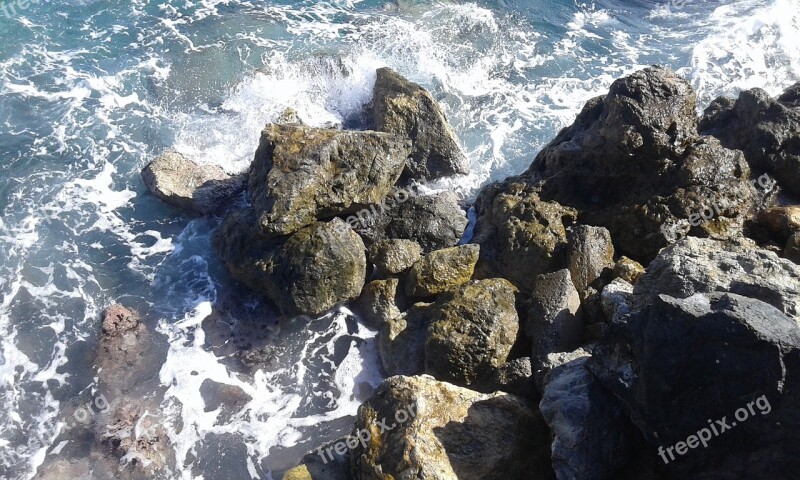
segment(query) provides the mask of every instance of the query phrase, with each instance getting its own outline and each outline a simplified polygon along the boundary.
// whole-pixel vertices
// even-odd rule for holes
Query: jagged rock
[[[239,411],[246,404],[253,399],[238,386],[216,382],[210,379],[205,379],[201,385],[199,391],[205,406],[203,411],[207,412],[219,410],[218,418],[220,422],[225,422],[230,421],[232,415]]]
[[[482,394],[435,380],[428,376],[388,378],[367,402],[359,408],[354,432],[369,432],[369,440],[357,446],[351,454],[353,477],[359,480],[378,480],[415,478],[477,480],[548,480],[554,478],[549,463],[549,433],[539,413],[523,399],[509,394]],[[399,411],[409,417],[404,421]],[[386,431],[383,424],[392,427]]]
[[[104,312],[94,365],[99,369],[98,379],[102,391],[110,397],[115,398],[130,391],[130,389],[151,376],[154,368],[158,369],[158,353],[151,334],[146,327],[138,313],[118,304],[112,304]]]
[[[578,346],[583,336],[583,319],[579,311],[581,305],[579,295],[572,282],[569,270],[563,269],[556,272],[537,276],[534,280],[530,303],[531,307],[524,328],[525,332],[532,339],[532,358],[534,362],[541,361],[548,353],[572,351]]]
[[[705,111],[699,126],[701,133],[717,136],[727,148],[743,150],[747,160],[754,169],[772,174],[785,189],[795,194],[800,194],[800,105],[797,101],[800,82],[792,86],[776,99],[771,98],[763,89],[755,88],[741,92],[736,102],[722,96],[714,101]]]
[[[789,260],[795,263],[800,265],[800,232],[793,235],[787,242],[784,252],[784,257]]]
[[[544,393],[544,387],[549,379],[549,374],[555,369],[560,366],[581,358],[591,356],[591,352],[587,349],[581,347],[569,352],[559,352],[547,354],[544,358],[537,360],[532,359],[532,368],[534,375],[535,384],[540,393]]]
[[[479,257],[480,247],[474,244],[467,244],[459,246],[435,251],[428,254],[414,264],[408,273],[405,285],[407,295],[411,297],[431,297],[443,292],[451,290],[469,281],[473,275],[474,269]]]
[[[337,218],[329,222],[317,222],[296,232],[288,237],[264,238],[255,214],[251,209],[233,212],[227,216],[214,236],[213,244],[233,277],[272,300],[284,315],[293,316],[304,314],[319,315],[339,303],[358,298],[365,281],[366,273],[365,248],[362,239]]]
[[[601,294],[601,301],[603,313],[609,322],[614,323],[626,321],[627,317],[632,311],[633,292],[634,286],[620,278],[616,278],[604,288]]]
[[[634,291],[637,296],[663,294],[679,298],[686,298],[696,293],[729,292],[762,300],[796,320],[800,320],[800,267],[795,264],[772,253],[758,248],[750,241],[725,242],[688,237],[667,248],[648,266],[647,273],[636,285]]]
[[[393,133],[408,138],[412,141],[413,147],[406,166],[406,177],[434,179],[455,174],[465,174],[469,171],[466,159],[459,146],[456,136],[450,127],[439,105],[429,93],[419,85],[409,81],[390,69],[381,68],[376,71],[377,77],[373,92],[372,107],[372,114],[375,130]]]
[[[386,322],[401,315],[401,310],[398,303],[405,303],[401,297],[399,300],[398,296],[402,296],[402,292],[399,292],[400,282],[396,277],[383,280],[375,280],[366,284],[360,296],[353,306],[355,311],[368,327],[375,329],[381,329]]]
[[[552,465],[558,480],[603,480],[615,477],[614,473],[627,462],[630,437],[624,413],[614,397],[592,375],[586,367],[589,357],[584,356],[555,367],[548,376],[539,408],[553,435],[552,451]]]
[[[519,321],[515,307],[515,287],[505,279],[487,279],[468,283],[451,292],[441,294],[431,309],[432,322],[428,328],[425,344],[425,372],[441,380],[460,385],[468,386],[491,375],[492,371],[506,362],[512,347],[516,340],[519,327]]]
[[[368,252],[368,257],[371,263],[377,267],[378,271],[384,274],[395,275],[403,272],[409,268],[420,259],[422,251],[421,247],[415,241],[404,239],[389,239],[376,242],[369,247]]]
[[[509,279],[520,289],[529,290],[531,277],[538,274],[551,272],[566,266],[567,226],[572,225],[578,214],[574,209],[564,207],[556,202],[543,201],[538,197],[537,189],[517,179],[511,178],[504,182],[492,184],[484,188],[479,195],[475,205],[477,216],[472,242],[481,245],[481,256],[479,267],[484,276],[498,276]]]
[[[468,223],[465,211],[459,204],[458,196],[451,192],[444,192],[438,194],[422,196],[418,195],[409,195],[406,201],[398,202],[386,210],[376,209],[372,215],[363,215],[363,221],[358,222],[362,227],[360,231],[367,242],[375,242],[387,239],[406,239],[414,241],[421,246],[423,254],[436,250],[454,246],[459,242]]]
[[[794,479],[800,463],[793,451],[800,440],[800,330],[795,320],[765,302],[731,293],[699,293],[683,298],[653,292],[644,294],[649,300],[597,348],[589,365],[594,376],[619,399],[627,414],[652,448],[658,451],[672,478],[755,478]],[[706,432],[706,442],[697,441],[702,429]],[[712,434],[711,425],[721,429]],[[721,419],[728,428],[716,422]]]
[[[241,175],[231,176],[216,165],[200,165],[175,151],[167,151],[145,166],[141,173],[145,186],[157,197],[168,204],[203,215],[211,213],[219,207],[224,201],[242,191],[245,187],[245,176]]]
[[[304,125],[304,123],[297,112],[297,111],[292,108],[286,108],[274,123],[284,125],[294,125],[299,126]]]
[[[384,369],[388,376],[397,375],[419,375],[425,370],[425,343],[427,329],[432,317],[431,312],[431,304],[417,303],[400,316],[387,320],[379,334],[378,343],[381,362]]]
[[[621,256],[615,264],[613,272],[614,276],[623,280],[633,285],[635,285],[638,280],[645,272],[645,268],[639,263],[625,256]]]
[[[580,223],[605,227],[610,231],[616,251],[644,263],[649,262],[661,248],[688,234],[717,238],[727,238],[740,236],[745,217],[753,205],[754,192],[749,183],[749,168],[740,151],[724,149],[715,138],[698,136],[695,113],[696,97],[688,82],[665,68],[651,67],[615,81],[607,95],[589,101],[573,124],[563,130],[538,155],[521,179],[540,187],[539,198],[578,209]],[[696,221],[708,208],[712,212],[707,221]]]
[[[614,249],[610,234],[606,228],[581,225],[575,227],[568,235],[567,260],[574,286],[579,292],[583,292],[591,284],[600,277],[604,270],[612,268],[614,264]]]
[[[353,212],[367,205],[380,203],[389,193],[402,172],[410,148],[406,141],[392,134],[366,131],[347,131],[299,126],[270,124],[265,127],[250,172],[248,189],[262,229],[266,237],[290,234],[321,219]]]

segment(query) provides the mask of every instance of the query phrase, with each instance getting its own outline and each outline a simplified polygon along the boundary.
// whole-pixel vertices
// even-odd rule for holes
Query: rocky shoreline
[[[615,81],[606,95],[589,100],[575,121],[540,151],[526,172],[483,187],[474,203],[476,221],[469,230],[466,204],[453,194],[429,189],[430,181],[468,172],[456,138],[432,95],[389,69],[379,69],[372,102],[364,108],[370,130],[354,131],[309,127],[289,111],[280,122],[265,126],[251,169],[242,177],[231,177],[170,152],[144,168],[147,187],[167,203],[202,214],[226,213],[212,243],[234,279],[264,295],[284,317],[315,316],[343,305],[378,333],[382,368],[389,377],[360,408],[351,434],[309,453],[284,479],[695,479],[794,479],[799,466],[793,451],[800,443],[800,176],[800,82],[775,99],[758,89],[742,92],[738,99],[717,98],[698,119],[695,93],[687,81],[666,68],[650,67]],[[163,436],[156,432],[148,445],[112,441],[121,457],[133,451],[150,459],[147,475],[163,463]],[[131,335],[145,335],[138,323],[127,320],[108,333],[107,351],[144,349]],[[229,209],[231,197],[244,189],[249,206]],[[115,369],[100,352],[98,363],[106,373]]]

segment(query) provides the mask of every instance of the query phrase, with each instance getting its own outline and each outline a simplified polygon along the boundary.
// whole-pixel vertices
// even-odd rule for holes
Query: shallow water
[[[642,0],[567,1],[563,0],[456,2],[404,1],[110,1],[72,0],[60,2],[43,1],[5,17],[0,10],[0,337],[0,450],[34,444],[14,465],[0,465],[3,478],[30,478],[56,434],[47,427],[74,397],[93,388],[94,376],[86,359],[96,343],[99,312],[114,300],[141,311],[162,340],[166,361],[152,380],[178,460],[169,470],[172,478],[277,478],[307,450],[347,429],[348,417],[379,380],[373,334],[342,312],[319,319],[308,328],[275,324],[273,315],[255,296],[236,290],[210,248],[209,232],[219,223],[217,218],[197,219],[169,208],[147,194],[138,173],[149,159],[172,146],[193,158],[239,173],[249,165],[263,125],[291,106],[310,125],[357,125],[361,105],[369,100],[376,67],[389,66],[430,89],[443,106],[471,162],[472,174],[442,184],[470,198],[483,183],[523,171],[539,149],[575,116],[586,100],[604,92],[615,78],[647,65],[661,63],[684,74],[698,91],[700,109],[718,95],[758,86],[774,95],[800,78],[800,0],[688,1],[680,10],[666,3]],[[206,379],[238,386],[254,399],[218,423],[216,411],[207,412],[198,390]],[[236,350],[247,343],[276,348],[275,361],[254,374],[240,370]]]

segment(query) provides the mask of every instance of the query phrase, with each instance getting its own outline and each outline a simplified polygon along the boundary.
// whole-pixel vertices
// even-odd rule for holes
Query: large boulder
[[[672,478],[754,478],[787,479],[796,478],[800,460],[794,452],[800,443],[800,331],[795,320],[763,301],[726,292],[698,293],[682,298],[653,293],[641,309],[634,313],[627,324],[620,324],[595,350],[589,368],[602,384],[614,393],[653,451],[658,452]],[[597,441],[606,442],[607,434],[597,434]]]
[[[459,146],[456,136],[450,127],[444,114],[434,98],[419,85],[409,81],[390,69],[381,67],[377,72],[372,101],[372,118],[375,130],[396,134],[412,140],[413,148],[405,170],[407,177],[433,179],[451,175],[469,173],[466,159]]]
[[[354,223],[360,227],[359,231],[368,243],[389,239],[405,239],[414,241],[420,245],[423,253],[454,246],[460,241],[468,222],[465,210],[460,204],[458,196],[451,192],[446,192],[429,195],[420,195],[412,193],[386,208],[371,208],[347,219],[349,224]]]
[[[800,266],[778,256],[774,253],[757,248],[752,242],[746,240],[726,242],[688,237],[667,248],[648,266],[646,275],[637,282],[633,293],[646,300],[660,293],[679,298],[686,298],[696,293],[729,292],[762,300],[796,321],[800,321]]]
[[[415,241],[404,239],[388,239],[373,243],[368,250],[368,257],[371,263],[375,265],[380,275],[396,275],[401,273],[408,269],[421,258],[422,248]]]
[[[498,276],[509,279],[521,290],[530,290],[532,276],[553,271],[564,267],[566,262],[567,229],[578,216],[574,209],[565,207],[556,202],[540,200],[537,189],[518,179],[510,178],[504,182],[490,185],[483,189],[476,200],[477,219],[472,241],[481,245],[481,255],[479,269],[485,277]]]
[[[688,234],[716,238],[739,237],[745,219],[754,202],[754,190],[748,183],[750,170],[741,152],[724,148],[717,139],[697,135],[696,96],[688,82],[666,68],[650,67],[615,81],[606,95],[589,101],[572,125],[564,129],[539,153],[531,166],[522,176],[526,182],[540,186],[539,198],[579,210],[579,223],[606,227],[610,232],[617,252],[644,263],[650,262],[661,248]]]
[[[251,209],[235,211],[228,215],[214,236],[213,244],[233,277],[272,300],[284,315],[293,316],[304,314],[319,315],[339,303],[349,301],[359,296],[366,278],[366,262],[365,247],[360,237],[337,218],[329,222],[318,222],[302,229],[287,237],[265,238],[255,212]]]
[[[414,297],[431,297],[455,288],[469,281],[473,275],[474,269],[479,257],[480,247],[474,244],[468,244],[435,251],[428,254],[414,264],[408,273],[405,286],[407,295]]]
[[[359,480],[419,479],[442,480],[541,480],[554,478],[549,463],[549,433],[539,413],[521,398],[506,393],[484,394],[437,381],[428,376],[398,377],[388,378],[367,402],[360,407],[353,435],[363,439],[351,453],[353,476]]]
[[[800,81],[786,90],[782,95],[775,99],[771,98],[763,89],[755,88],[741,92],[737,100],[721,97],[715,100],[705,111],[699,126],[702,133],[716,136],[728,148],[738,149],[743,151],[747,160],[754,169],[767,172],[774,176],[785,189],[795,194],[800,194]]]
[[[581,293],[600,277],[606,269],[612,269],[614,265],[614,249],[610,234],[606,228],[581,225],[575,227],[568,235],[567,263],[576,289]]]
[[[200,165],[177,152],[171,150],[164,153],[145,166],[141,173],[145,186],[157,197],[166,203],[183,209],[204,215],[213,212],[227,199],[245,189],[245,176],[241,175],[235,176],[230,175],[217,165]]]
[[[250,172],[248,188],[264,234],[268,236],[278,236],[292,233],[321,219],[356,211],[367,205],[380,203],[390,192],[402,173],[410,148],[406,140],[391,134],[367,131],[344,131],[332,129],[321,129],[295,125],[269,124],[263,131]]]
[[[425,346],[425,371],[438,379],[459,385],[468,386],[486,379],[496,369],[506,362],[517,337],[519,321],[515,306],[515,287],[505,279],[488,279],[468,283],[451,292],[441,294],[433,306],[431,314],[432,321],[428,328]]]
[[[584,356],[554,368],[549,374],[539,408],[553,435],[552,451],[552,463],[557,480],[604,480],[615,477],[614,473],[626,463],[630,440],[629,425],[622,409],[612,394],[595,379],[586,366],[590,356]]]

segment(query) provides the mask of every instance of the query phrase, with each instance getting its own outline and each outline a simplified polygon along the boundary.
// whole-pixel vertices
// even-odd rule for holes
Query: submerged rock
[[[425,344],[425,372],[441,380],[465,386],[481,381],[506,362],[517,337],[519,321],[515,306],[515,287],[505,279],[489,279],[470,282],[453,291],[441,294],[431,309],[432,322],[428,328]]]
[[[402,172],[409,150],[409,144],[399,137],[386,133],[313,128],[296,125],[282,125],[270,124],[264,130],[250,171],[249,188],[253,205],[258,213],[261,227],[265,236],[278,236],[292,233],[321,219],[353,212],[366,205],[380,203],[389,193]]]
[[[467,174],[468,170],[466,159],[460,148],[456,137],[436,100],[422,87],[409,81],[390,69],[381,67],[377,72],[372,101],[372,116],[375,130],[396,134],[411,140],[413,147],[405,171],[405,177],[434,179],[457,174]]]
[[[502,393],[484,394],[436,381],[430,377],[398,377],[388,378],[370,399],[359,408],[354,433],[368,439],[358,444],[351,455],[353,477],[360,480],[378,480],[414,478],[476,480],[536,480],[553,479],[553,474],[549,462],[549,433],[539,413],[522,398]]]
[[[157,197],[168,204],[203,215],[213,212],[226,200],[244,190],[246,184],[244,175],[233,176],[228,174],[217,165],[200,165],[178,153],[174,151],[167,151],[148,164],[141,172],[142,178],[147,188]]]
[[[741,92],[737,100],[721,97],[714,101],[705,111],[699,126],[701,132],[719,138],[725,147],[742,150],[751,166],[755,169],[773,175],[785,189],[795,194],[800,194],[800,102],[800,81],[789,88],[776,99],[771,98],[763,89],[755,88]]]
[[[479,256],[480,246],[472,244],[459,246],[435,251],[428,254],[414,264],[408,273],[406,281],[406,292],[409,297],[431,297],[443,292],[453,289],[469,281],[472,277]]]
[[[251,209],[230,213],[215,234],[213,242],[217,251],[227,266],[232,276],[254,290],[262,293],[275,303],[283,315],[292,316],[305,314],[318,315],[340,303],[355,299],[360,293],[366,279],[366,263],[365,248],[362,239],[337,218],[329,222],[318,222],[302,229],[287,237],[267,238],[263,236],[255,214]]]

